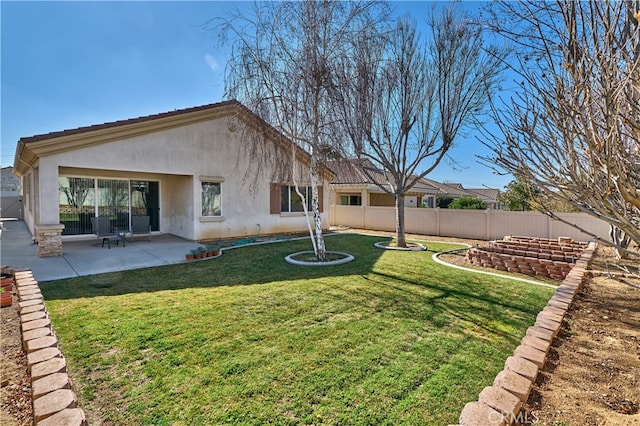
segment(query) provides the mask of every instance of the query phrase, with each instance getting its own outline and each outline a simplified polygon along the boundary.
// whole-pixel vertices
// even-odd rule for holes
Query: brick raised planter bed
[[[468,258],[471,263],[479,266],[504,270],[514,273],[520,273],[531,276],[559,280],[563,280],[586,248],[586,244],[563,238],[556,240],[522,237],[507,237],[503,240],[493,241],[486,246],[469,249],[467,253]]]

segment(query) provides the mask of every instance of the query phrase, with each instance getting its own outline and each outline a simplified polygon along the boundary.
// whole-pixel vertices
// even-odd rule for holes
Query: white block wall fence
[[[592,241],[594,238],[564,223],[539,212],[526,212],[491,210],[464,210],[432,208],[405,208],[406,233],[485,240],[501,239],[506,236],[513,235],[554,239],[561,237],[569,237],[577,241]],[[372,230],[395,231],[395,207],[352,206],[330,205],[330,225]],[[605,240],[609,240],[609,225],[605,222],[584,213],[558,213],[558,216],[570,223],[576,224]]]

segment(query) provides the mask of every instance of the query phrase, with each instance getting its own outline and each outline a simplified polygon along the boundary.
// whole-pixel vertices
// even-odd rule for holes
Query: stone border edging
[[[72,389],[72,383],[67,373],[66,361],[58,347],[58,341],[51,324],[38,283],[33,277],[31,270],[19,270],[4,266],[1,271],[13,275],[17,295],[23,348],[27,354],[27,368],[31,378],[33,421],[34,426],[88,426],[84,410],[76,407],[77,398]]]
[[[545,307],[537,316],[535,324],[528,328],[520,344],[506,361],[504,369],[496,377],[492,386],[485,387],[479,395],[478,400],[465,404],[459,418],[459,426],[509,425],[521,421],[520,410],[527,401],[537,377],[544,364],[552,343],[560,329],[564,318],[582,286],[587,269],[597,245],[591,242],[558,288]]]

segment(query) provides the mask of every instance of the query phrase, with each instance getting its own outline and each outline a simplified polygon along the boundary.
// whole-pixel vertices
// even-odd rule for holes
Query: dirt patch
[[[0,425],[5,426],[24,426],[33,424],[31,385],[31,379],[27,372],[26,353],[22,350],[20,328],[20,321],[17,308],[17,297],[14,296],[14,305],[0,309],[0,409]]]
[[[640,425],[640,290],[605,277],[595,276],[587,281],[565,319],[561,332],[553,345],[550,358],[540,374],[537,382],[526,407],[529,419],[537,419],[537,425]],[[611,262],[613,257],[610,248],[599,247],[590,268],[600,270],[605,267],[605,261]]]
[[[605,276],[595,271],[609,271],[619,273],[619,269],[609,266],[616,261],[611,249],[601,245],[596,251],[589,268],[595,272],[589,275],[563,323],[563,327],[548,356],[547,362],[540,374],[520,417],[524,424],[546,426],[640,426],[640,290]],[[467,261],[465,250],[439,256],[442,260],[460,266],[495,272],[495,270],[474,266]],[[632,271],[638,271],[638,256],[621,262]],[[640,280],[626,277],[626,281],[640,286]],[[468,243],[475,246],[475,241]]]

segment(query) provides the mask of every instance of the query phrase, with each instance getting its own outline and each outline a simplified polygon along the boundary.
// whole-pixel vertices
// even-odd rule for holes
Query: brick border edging
[[[519,420],[520,410],[527,400],[540,370],[543,366],[552,343],[561,328],[562,322],[568,310],[582,286],[584,277],[596,247],[595,243],[591,242],[574,265],[545,307],[537,316],[535,324],[527,329],[526,334],[521,343],[514,351],[513,355],[506,360],[505,367],[496,377],[492,386],[485,387],[479,395],[478,400],[465,404],[459,418],[459,426],[511,425]]]
[[[67,373],[66,361],[58,347],[58,341],[53,329],[38,283],[33,277],[31,270],[20,270],[9,267],[2,267],[2,272],[13,275],[17,295],[23,348],[27,354],[27,368],[31,378],[33,417],[33,424],[37,426],[88,426],[84,410],[76,407],[77,398],[72,389],[71,381]]]

